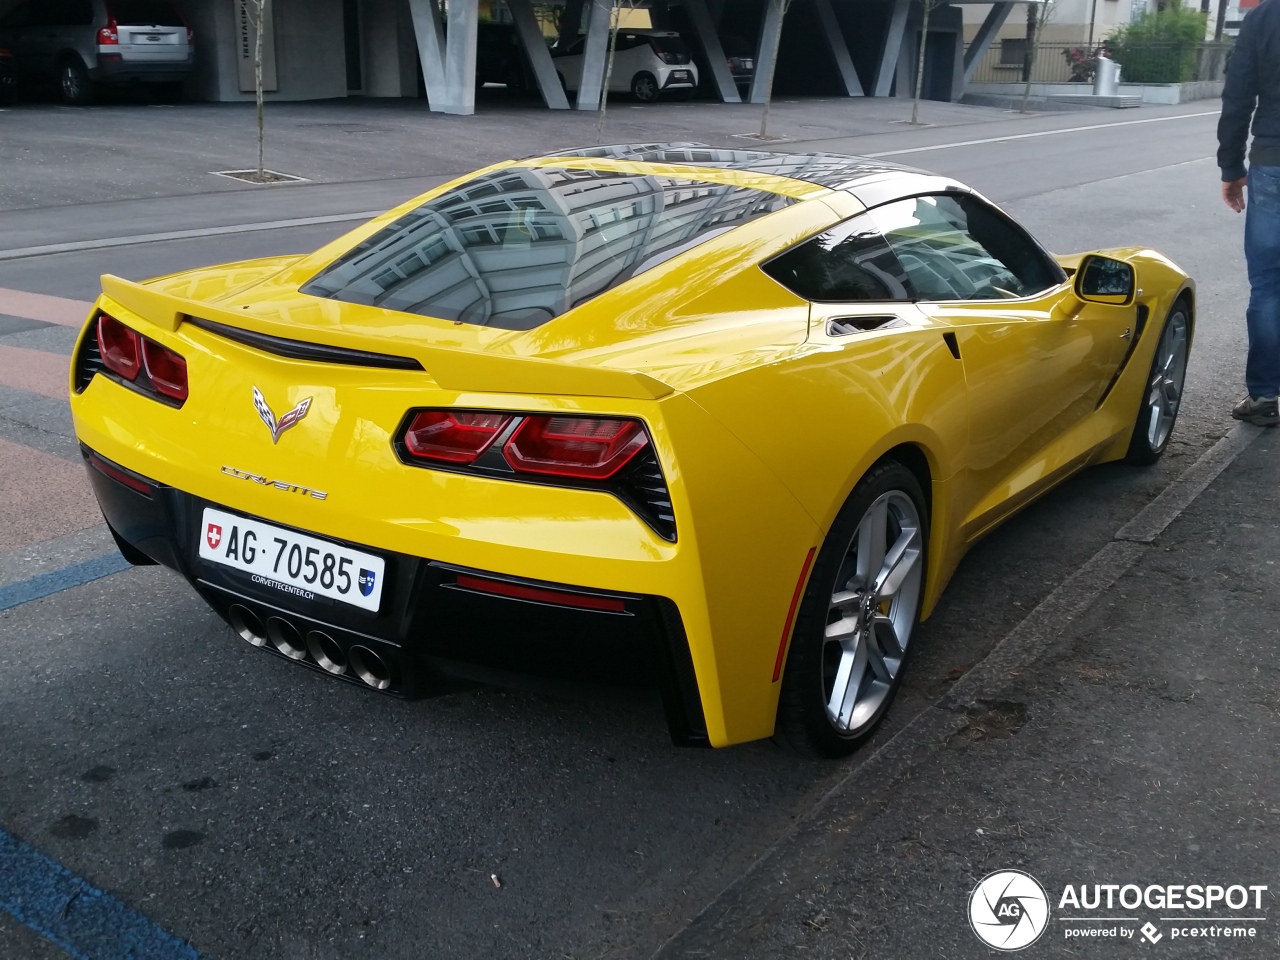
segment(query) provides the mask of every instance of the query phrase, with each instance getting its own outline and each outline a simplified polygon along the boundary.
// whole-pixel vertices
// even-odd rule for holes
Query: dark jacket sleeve
[[[1245,157],[1248,134],[1258,95],[1257,42],[1256,17],[1246,17],[1242,24],[1228,67],[1222,98],[1223,105],[1218,126],[1219,147],[1217,157],[1223,183],[1246,177]]]

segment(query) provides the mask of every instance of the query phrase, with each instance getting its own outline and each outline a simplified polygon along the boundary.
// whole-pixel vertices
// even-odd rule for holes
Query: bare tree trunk
[[[775,4],[778,10],[779,20],[778,29],[775,34],[769,61],[769,72],[765,89],[765,98],[759,138],[763,140],[768,138],[767,127],[770,112],[772,96],[772,88],[776,71],[776,61],[779,48],[783,22],[791,4],[792,0],[768,0],[768,2]]]
[[[263,38],[265,23],[265,7],[267,0],[252,0],[256,8],[255,27],[255,80],[256,114],[258,145],[258,159],[257,168],[258,182],[265,181],[264,162],[264,107],[263,84]]]
[[[618,26],[618,21],[620,17],[620,0],[612,0],[610,7],[609,44],[604,81],[601,90],[597,121],[596,140],[597,145],[602,143],[604,126],[609,92],[615,57]],[[592,16],[598,15],[602,8],[598,3],[593,10]]]
[[[917,53],[917,71],[912,114],[910,123],[916,126],[919,122],[919,109],[922,93],[928,32],[928,25],[931,11],[935,0],[924,0],[921,33]]]
[[[1028,105],[1036,54],[1036,45],[1038,41],[1038,7],[1033,3],[1028,5],[1027,44],[1026,56],[1024,62],[1025,82],[1020,112],[1025,115],[1028,111]]]

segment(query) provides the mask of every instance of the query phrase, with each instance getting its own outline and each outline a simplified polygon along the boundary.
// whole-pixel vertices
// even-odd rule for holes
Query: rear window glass
[[[679,37],[657,36],[648,38],[658,53],[666,53],[683,56],[690,54],[690,49],[683,39]]]
[[[483,175],[420,206],[361,243],[301,288],[303,293],[455,321],[511,329],[531,329],[713,237],[793,203],[790,198],[760,190],[684,179],[611,172],[539,168],[508,168]]]
[[[111,6],[116,22],[122,26],[139,25],[184,26],[184,21],[171,4],[164,0],[112,0]]]

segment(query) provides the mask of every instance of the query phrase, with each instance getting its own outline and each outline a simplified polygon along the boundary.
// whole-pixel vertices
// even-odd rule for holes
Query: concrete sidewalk
[[[1043,935],[1024,956],[1116,958],[1140,945],[1147,956],[1275,958],[1280,952],[1280,850],[1277,742],[1280,738],[1280,599],[1274,583],[1280,564],[1280,489],[1274,481],[1280,431],[1259,436],[1152,544],[1123,543],[1137,557],[1129,568],[1028,667],[1009,670],[978,700],[956,697],[951,718],[922,731],[906,731],[831,795],[820,813],[776,846],[752,874],[730,889],[660,953],[662,957],[960,958],[993,956],[969,928],[968,897],[984,875],[1013,867],[1031,874],[1046,890],[1051,915]],[[1258,906],[1210,911],[1165,908],[1059,909],[1065,886],[1085,885],[1267,885]],[[1221,927],[1254,929],[1254,937],[1226,937]],[[1112,930],[1086,937],[1068,936],[1068,930]],[[1129,919],[1094,923],[1089,916]]]

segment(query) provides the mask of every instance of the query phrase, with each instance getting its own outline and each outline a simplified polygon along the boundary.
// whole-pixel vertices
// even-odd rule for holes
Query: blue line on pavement
[[[0,829],[0,908],[41,936],[60,947],[77,960],[202,960],[198,951],[115,898],[98,889],[27,844]]]
[[[0,612],[30,601],[39,599],[88,582],[128,569],[131,565],[118,553],[111,553],[0,587]]]

